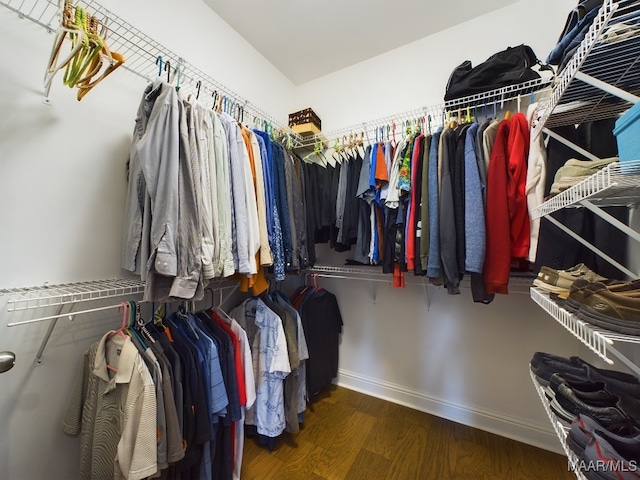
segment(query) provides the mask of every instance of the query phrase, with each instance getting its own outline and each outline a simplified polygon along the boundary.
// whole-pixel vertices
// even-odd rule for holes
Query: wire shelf
[[[578,204],[583,201],[588,200],[598,206],[626,206],[640,203],[640,159],[627,162],[613,162],[591,176],[544,202],[533,211],[533,218],[539,218],[564,208]]]
[[[355,268],[321,265],[317,265],[309,269],[304,273],[317,274],[327,278],[331,278],[352,280],[359,280],[375,282],[384,282],[389,283],[393,282],[393,276],[387,273],[383,273],[379,267],[371,266],[373,267]],[[509,293],[529,293],[534,278],[528,275],[518,276],[512,275],[509,280]],[[405,285],[434,285],[424,276],[414,276],[412,272],[407,272]],[[470,288],[469,274],[463,278],[460,286],[464,288]],[[410,278],[415,278],[415,281],[411,281]]]
[[[550,299],[548,294],[535,287],[531,287],[531,298],[544,310],[592,351],[609,364],[615,363],[610,357],[610,353],[614,355],[623,363],[629,367],[633,368],[630,361],[620,354],[614,347],[615,342],[636,344],[640,346],[640,337],[620,334],[603,329],[583,321],[573,314],[562,308]],[[634,373],[640,372],[636,366]]]
[[[130,296],[144,293],[144,284],[140,279],[132,278],[120,279],[91,281],[65,284],[6,289],[0,290],[0,296],[7,296],[7,308],[9,312],[78,303],[123,296]]]
[[[505,102],[511,101],[521,96],[532,93],[540,94],[552,84],[553,79],[549,77],[542,77],[537,79],[473,95],[451,100],[440,104],[422,107],[372,120],[333,130],[328,133],[305,136],[302,142],[302,146],[310,146],[319,141],[330,142],[353,133],[358,134],[363,131],[370,140],[375,139],[377,134],[377,130],[383,127],[389,127],[397,123],[397,134],[402,135],[401,123],[407,121],[420,121],[425,118],[426,127],[436,128],[444,124],[446,112],[469,107],[474,109],[497,104],[502,108]]]
[[[586,478],[579,468],[580,462],[576,454],[568,447],[566,439],[567,439],[569,428],[562,424],[555,415],[551,409],[549,400],[546,395],[543,388],[538,382],[533,372],[530,367],[529,370],[530,376],[537,393],[558,438],[566,455],[569,462],[569,466],[579,480],[586,480]]]
[[[584,39],[566,66],[559,75],[548,103],[541,107],[541,121],[534,129],[534,135],[538,135],[542,128],[548,128],[616,117],[629,108],[630,103],[636,103],[640,82],[640,2],[636,0],[625,0],[619,1],[605,0]]]
[[[176,74],[176,68],[180,69],[180,85],[190,85],[193,90],[197,82],[201,82],[201,90],[200,101],[211,107],[213,103],[213,92],[226,96],[229,113],[240,107],[246,116],[244,122],[249,124],[255,120],[267,122],[275,128],[287,133],[297,142],[301,141],[301,136],[289,128],[286,123],[276,119],[229,88],[217,81],[195,66],[189,63],[180,55],[170,50],[98,3],[92,0],[78,0],[75,4],[86,9],[88,13],[98,17],[107,30],[106,38],[111,51],[120,53],[125,57],[126,61],[121,68],[149,81],[158,76],[157,57],[161,55],[165,65],[168,61],[173,72],[172,81]],[[59,12],[57,0],[0,0],[0,4],[17,13],[22,18],[26,18],[45,28],[50,32],[56,31],[59,24]]]

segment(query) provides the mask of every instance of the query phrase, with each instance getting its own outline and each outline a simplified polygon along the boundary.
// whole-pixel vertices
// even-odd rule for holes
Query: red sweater
[[[491,154],[487,176],[486,215],[486,250],[483,274],[486,286],[487,293],[508,293],[508,287],[511,257],[511,245],[510,222],[508,188],[508,141],[510,137],[511,120],[505,120],[500,123]]]
[[[508,192],[510,227],[511,245],[511,258],[527,258],[530,244],[530,223],[527,206],[526,195],[526,188],[527,166],[530,137],[529,126],[526,118],[521,112],[512,116],[508,141]]]
[[[411,165],[411,190],[410,194],[411,198],[410,208],[408,216],[408,222],[406,240],[406,248],[407,270],[411,271],[415,269],[415,222],[417,194],[417,190],[422,186],[418,184],[417,173],[419,168],[419,164],[422,160],[419,154],[419,146],[424,139],[424,135],[420,135],[415,139]]]

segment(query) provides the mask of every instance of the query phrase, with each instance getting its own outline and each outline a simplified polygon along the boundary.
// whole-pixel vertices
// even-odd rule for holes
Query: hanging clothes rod
[[[48,320],[52,320],[67,317],[71,320],[73,320],[73,317],[77,315],[81,315],[95,312],[109,310],[122,307],[122,304],[113,305],[84,310],[62,314],[58,314],[24,321],[8,323],[7,326],[12,327],[36,323]]]
[[[459,111],[463,118],[466,114],[466,106],[470,107],[473,116],[479,108],[495,106],[500,111],[506,103],[531,94],[538,96],[550,94],[553,77],[542,77],[537,79],[473,95],[451,100],[443,103],[419,108],[375,119],[369,120],[331,131],[327,133],[304,137],[302,146],[311,146],[320,141],[331,143],[353,134],[359,135],[363,131],[369,143],[376,140],[376,133],[384,129],[384,137],[393,136],[393,125],[396,124],[396,140],[403,134],[403,122],[421,122],[425,118],[425,128],[431,127],[436,128],[443,125],[447,118],[447,112],[451,112],[455,117]]]
[[[73,4],[85,8],[90,14],[99,18],[106,31],[105,38],[111,51],[121,53],[125,58],[125,63],[120,67],[149,81],[158,75],[157,58],[162,56],[163,65],[170,64],[170,80],[176,84],[179,80],[181,88],[188,88],[191,93],[196,94],[196,85],[199,81],[201,86],[199,100],[211,107],[214,101],[212,94],[216,92],[227,99],[227,113],[244,112],[244,122],[257,126],[256,121],[261,121],[290,136],[294,140],[294,144],[301,141],[302,137],[288,127],[286,123],[279,121],[251,102],[210,76],[194,65],[186,61],[184,57],[170,50],[126,21],[93,0],[79,0]],[[56,31],[59,25],[59,8],[57,0],[0,0],[0,4],[16,13],[22,18],[26,18],[45,28],[51,33]],[[163,68],[160,73],[167,75]]]
[[[331,266],[325,265],[317,265],[305,271],[302,274],[306,276],[347,280],[358,280],[368,282],[393,283],[393,277],[391,274],[383,273],[379,268],[371,267],[360,268]],[[529,295],[532,284],[535,277],[528,275],[520,275],[512,274],[509,280],[509,289],[510,293],[526,294]],[[427,277],[416,277],[410,272],[405,275],[405,285],[418,285],[427,286],[429,285],[438,286],[429,281]],[[460,286],[463,288],[471,288],[470,279],[469,275],[465,275]],[[411,278],[423,279],[412,281]]]

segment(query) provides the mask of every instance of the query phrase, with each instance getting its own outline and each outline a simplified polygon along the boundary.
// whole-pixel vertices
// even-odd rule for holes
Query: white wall
[[[556,42],[568,13],[575,5],[575,0],[523,0],[511,5],[344,69],[299,86],[296,92],[296,109],[312,107],[321,119],[323,128],[325,132],[425,106],[442,104],[448,78],[453,69],[466,60],[470,60],[474,66],[486,60],[489,56],[510,46],[524,44],[530,45],[542,62]]]
[[[53,39],[43,28],[4,8],[0,8],[0,159],[0,289],[120,277],[120,249],[126,180],[125,166],[137,108],[146,83],[143,79],[123,70],[115,72],[78,103],[74,92],[63,86],[61,76],[54,79],[50,106],[42,104],[42,81]],[[55,309],[6,313],[6,298],[0,295],[0,351],[11,350],[17,354],[16,367],[0,376],[0,478],[13,480],[68,479],[77,476],[79,441],[63,436],[61,426],[72,382],[85,350],[109,328],[118,326],[120,321],[115,310],[77,317],[73,324],[61,319],[44,353],[44,365],[35,368],[31,365],[47,328],[47,322],[10,328],[5,324],[56,313]],[[199,0],[187,1],[105,2],[105,6],[261,108],[285,122],[293,100],[293,85]],[[82,309],[117,303],[120,298],[75,308]]]

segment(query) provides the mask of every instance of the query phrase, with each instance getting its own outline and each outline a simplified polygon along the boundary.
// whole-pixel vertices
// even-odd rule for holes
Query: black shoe
[[[605,424],[612,424],[633,421],[629,416],[619,408],[617,404],[606,406],[594,406],[589,404],[576,395],[576,393],[567,384],[563,383],[557,386],[555,393],[555,397],[551,402],[550,407],[556,416],[566,424],[570,425],[575,419],[580,414],[588,415],[600,423]]]
[[[566,380],[581,381],[588,380],[587,371],[584,365],[576,361],[574,357],[570,359],[543,352],[536,352],[531,360],[530,367],[532,371],[537,378],[538,382],[543,386],[548,386],[552,375],[559,372]]]
[[[615,406],[620,398],[606,391],[606,385],[602,382],[595,382],[588,380],[568,380],[556,372],[550,379],[549,386],[545,389],[549,398],[554,398],[560,384],[566,384],[576,395],[579,398],[589,405],[599,407]]]
[[[536,352],[532,358],[530,367],[541,385],[548,386],[552,375],[558,373],[569,382],[580,382],[584,381],[603,382],[606,386],[606,390],[615,395],[628,395],[640,400],[640,382],[635,376],[622,372],[597,368],[576,356],[568,358],[542,352]]]
[[[604,369],[600,369],[591,365],[578,357],[571,357],[572,361],[583,366],[586,370],[588,380],[604,382],[608,391],[617,395],[628,395],[640,400],[640,382],[637,377],[626,373],[613,370]]]
[[[616,394],[610,391],[608,387],[604,382],[582,381],[568,381],[559,374],[555,374],[551,377],[549,386],[545,388],[545,395],[552,401],[561,384],[568,386],[578,398],[587,404],[593,407],[602,407],[615,406],[629,418],[640,419],[640,400],[623,393]]]

